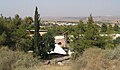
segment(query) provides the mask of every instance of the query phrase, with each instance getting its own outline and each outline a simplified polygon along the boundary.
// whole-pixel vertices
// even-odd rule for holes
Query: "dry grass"
[[[74,64],[66,65],[61,65],[63,66],[57,65],[42,65],[39,60],[38,61],[35,57],[34,59],[31,54],[27,54],[22,52],[14,51],[12,51],[7,48],[1,48],[0,51],[0,70],[120,70],[120,47],[115,48],[117,49],[111,50],[104,50],[97,48],[92,48],[86,49],[82,56],[81,56],[76,60],[72,63]]]
[[[40,64],[40,61],[35,58],[32,58],[34,57],[30,54],[27,54],[22,52],[9,50],[7,47],[4,47],[0,49],[0,70],[21,70],[25,68],[29,68]]]
[[[4,47],[0,49],[0,70],[70,70],[70,66],[66,65],[61,66],[59,65],[42,65],[42,64],[38,59],[34,58],[33,58],[31,54],[27,54],[22,52],[9,50],[7,47]]]
[[[72,70],[120,70],[120,48],[118,48],[114,50],[102,50],[98,48],[90,48],[86,50],[83,54],[83,55],[78,58],[73,64]]]
[[[70,70],[71,68],[71,67],[66,65],[62,66],[56,65],[44,65],[43,67],[42,65],[42,70]]]
[[[44,65],[40,66],[35,66],[28,68],[18,68],[14,70],[71,70],[71,67],[70,66],[66,66],[65,64],[65,66],[53,65]]]

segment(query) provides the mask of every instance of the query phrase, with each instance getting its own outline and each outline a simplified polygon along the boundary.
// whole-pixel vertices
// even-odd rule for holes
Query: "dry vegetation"
[[[66,65],[62,66],[58,65],[45,65],[41,67],[42,69],[40,70],[70,70],[72,68],[70,66]]]
[[[39,59],[32,58],[34,57],[30,54],[27,54],[22,52],[9,50],[7,47],[4,47],[0,49],[0,70],[21,70],[26,69],[24,70],[28,69],[29,70],[30,67],[33,67],[42,64],[38,62],[41,62],[37,60]]]
[[[7,47],[5,47],[0,49],[0,70],[120,70],[120,47],[115,48],[117,49],[111,50],[104,50],[97,48],[92,48],[86,49],[82,56],[81,56],[76,60],[74,61],[72,65],[61,65],[63,66],[57,65],[42,65],[38,59],[34,58],[33,58],[31,54],[27,54],[22,52],[14,51],[9,50]]]
[[[18,51],[13,51],[9,49],[6,47],[2,47],[0,50],[0,70],[69,70],[70,68],[71,67],[67,65],[67,66],[53,65],[42,65],[41,61],[35,58],[33,58],[33,56],[29,53],[25,53]]]
[[[82,56],[79,57],[73,64],[72,70],[120,70],[120,47],[117,48],[113,50],[102,50],[98,48],[90,48],[85,51]]]

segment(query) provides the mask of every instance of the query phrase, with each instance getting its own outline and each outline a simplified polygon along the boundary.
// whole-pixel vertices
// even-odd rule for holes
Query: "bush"
[[[9,50],[7,47],[2,47],[0,50],[0,70],[19,70],[17,69],[22,70],[25,68],[27,69],[28,68],[36,66],[40,64],[40,61],[36,58],[32,58],[34,57],[30,54],[27,54],[22,52]]]
[[[76,59],[74,63],[73,62],[72,70],[120,70],[120,50],[118,52],[118,49],[120,49],[120,48],[120,47],[117,48],[113,50],[104,50],[97,48],[90,48],[86,50],[85,51],[83,54],[83,55]]]
[[[113,60],[117,59],[115,60],[120,60],[120,46],[116,47],[109,55],[109,58]]]

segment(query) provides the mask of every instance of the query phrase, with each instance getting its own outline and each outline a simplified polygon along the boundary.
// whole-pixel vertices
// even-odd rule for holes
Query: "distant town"
[[[61,26],[64,25],[77,25],[81,19],[82,20],[86,23],[87,23],[87,18],[89,17],[42,17],[42,24],[46,25],[50,25],[48,26],[52,25],[50,26],[57,25]],[[108,23],[109,25],[109,23],[113,25],[113,27],[115,23],[116,24],[120,25],[120,16],[97,16],[93,17],[93,18],[96,24],[101,25],[100,23]]]

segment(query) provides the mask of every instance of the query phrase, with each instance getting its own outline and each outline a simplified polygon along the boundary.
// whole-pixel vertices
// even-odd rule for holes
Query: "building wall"
[[[61,45],[59,46],[64,47],[68,47],[66,46],[67,44],[64,36],[55,36],[55,43],[58,43],[56,44],[61,43]]]
[[[55,43],[58,43],[56,44],[61,43],[60,47],[61,45],[61,47],[65,47],[65,39],[55,39]]]

